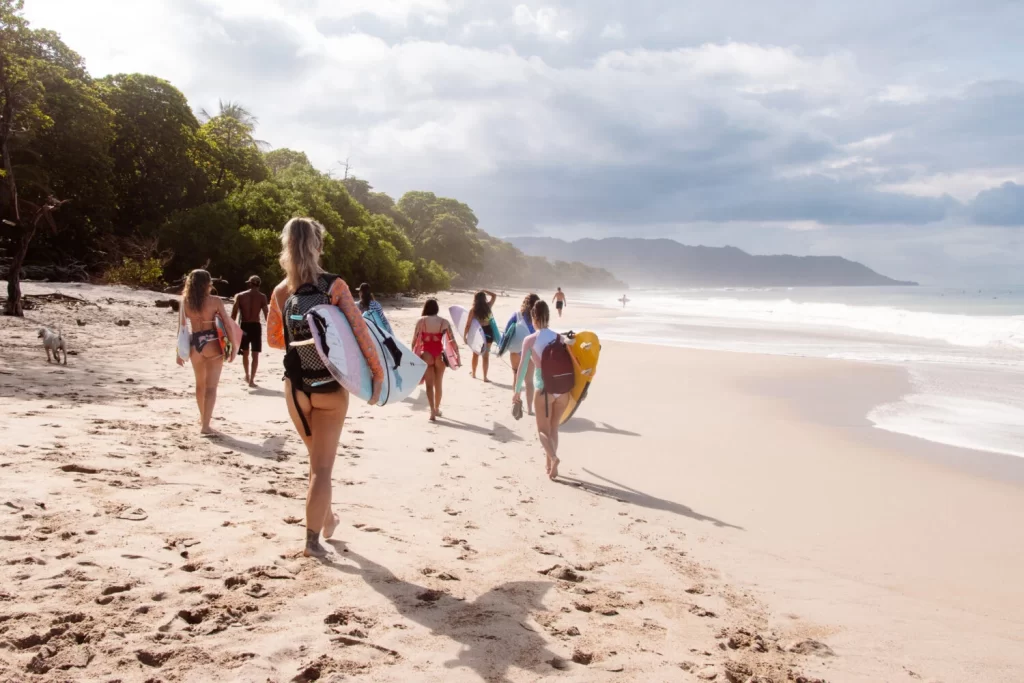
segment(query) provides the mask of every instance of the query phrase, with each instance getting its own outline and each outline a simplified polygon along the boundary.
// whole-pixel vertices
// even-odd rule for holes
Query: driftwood
[[[21,269],[21,279],[26,280],[58,282],[87,282],[90,276],[84,264],[75,262],[68,265],[51,264],[47,265],[23,265]],[[6,258],[0,258],[0,279],[8,279],[13,259],[6,256]]]
[[[42,303],[71,303],[72,305],[99,306],[94,303],[81,298],[63,294],[58,292],[39,295],[22,295],[22,306],[24,310],[32,310],[39,307]],[[0,305],[6,305],[6,298],[0,298]]]

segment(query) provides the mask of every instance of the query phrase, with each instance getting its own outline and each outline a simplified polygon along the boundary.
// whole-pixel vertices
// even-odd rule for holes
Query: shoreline
[[[905,375],[890,368],[844,361],[675,349],[606,342],[592,392],[561,434],[562,481],[547,482],[534,426],[511,418],[510,369],[494,358],[491,385],[469,379],[467,368],[445,374],[445,419],[429,426],[422,391],[394,407],[374,408],[352,401],[334,474],[336,508],[342,519],[334,560],[325,564],[300,559],[306,456],[284,412],[278,351],[263,354],[259,390],[244,388],[239,363],[225,367],[214,425],[225,434],[215,441],[197,438],[190,371],[173,366],[174,315],[151,304],[159,295],[88,286],[76,292],[100,305],[47,304],[23,321],[3,318],[0,355],[0,499],[12,540],[5,540],[1,598],[16,615],[0,638],[29,638],[74,613],[83,617],[73,629],[43,645],[0,651],[0,677],[24,678],[32,661],[55,664],[42,681],[72,677],[201,680],[211,666],[238,680],[289,680],[313,666],[322,676],[362,674],[369,680],[526,681],[552,675],[571,681],[691,680],[741,664],[780,683],[789,671],[833,681],[900,680],[911,670],[925,679],[1015,681],[1024,666],[1024,599],[1015,585],[1024,569],[1024,504],[1018,482],[979,475],[935,460],[927,442],[871,428],[862,407],[905,389]],[[66,368],[46,365],[34,338],[38,323],[63,320],[74,355]],[[423,299],[401,299],[385,310],[399,337],[406,343]],[[562,328],[600,327],[600,320],[570,303]],[[807,638],[825,643],[836,656],[799,655],[784,648]],[[770,645],[765,652],[725,644],[755,637]],[[499,298],[495,318],[504,320],[518,300]],[[553,565],[570,568],[579,582],[550,576]],[[440,295],[443,309],[467,296]],[[373,645],[340,647],[338,637]],[[572,661],[578,650],[590,664]]]

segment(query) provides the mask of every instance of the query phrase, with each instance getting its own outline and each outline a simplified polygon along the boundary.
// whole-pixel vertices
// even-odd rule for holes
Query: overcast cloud
[[[145,71],[166,78],[183,90],[196,109],[216,107],[217,99],[240,101],[260,117],[260,138],[305,152],[324,170],[350,157],[354,173],[395,196],[414,188],[458,197],[476,209],[484,228],[498,235],[610,236],[669,236],[688,243],[731,244],[755,253],[833,254],[855,258],[889,275],[939,284],[1024,284],[1024,51],[1020,41],[1024,4],[1016,0],[867,0],[860,2],[641,0],[490,1],[430,0],[35,0],[26,9],[32,24],[55,29],[86,58],[92,74]]]

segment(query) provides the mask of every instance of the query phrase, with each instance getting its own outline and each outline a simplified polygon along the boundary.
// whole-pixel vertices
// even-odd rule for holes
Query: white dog
[[[44,349],[46,348],[48,363],[55,359],[59,365],[61,363],[60,354],[63,350],[63,364],[67,365],[67,354],[65,341],[60,330],[56,333],[46,327],[39,329],[38,337],[43,340]]]

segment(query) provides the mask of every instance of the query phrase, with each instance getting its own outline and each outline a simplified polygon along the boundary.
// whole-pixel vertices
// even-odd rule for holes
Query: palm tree
[[[205,123],[215,118],[223,117],[235,120],[248,132],[251,143],[257,148],[262,150],[270,146],[268,142],[256,139],[252,137],[256,127],[259,122],[258,118],[238,102],[218,100],[218,113],[214,117],[204,108],[199,109],[199,116]]]

